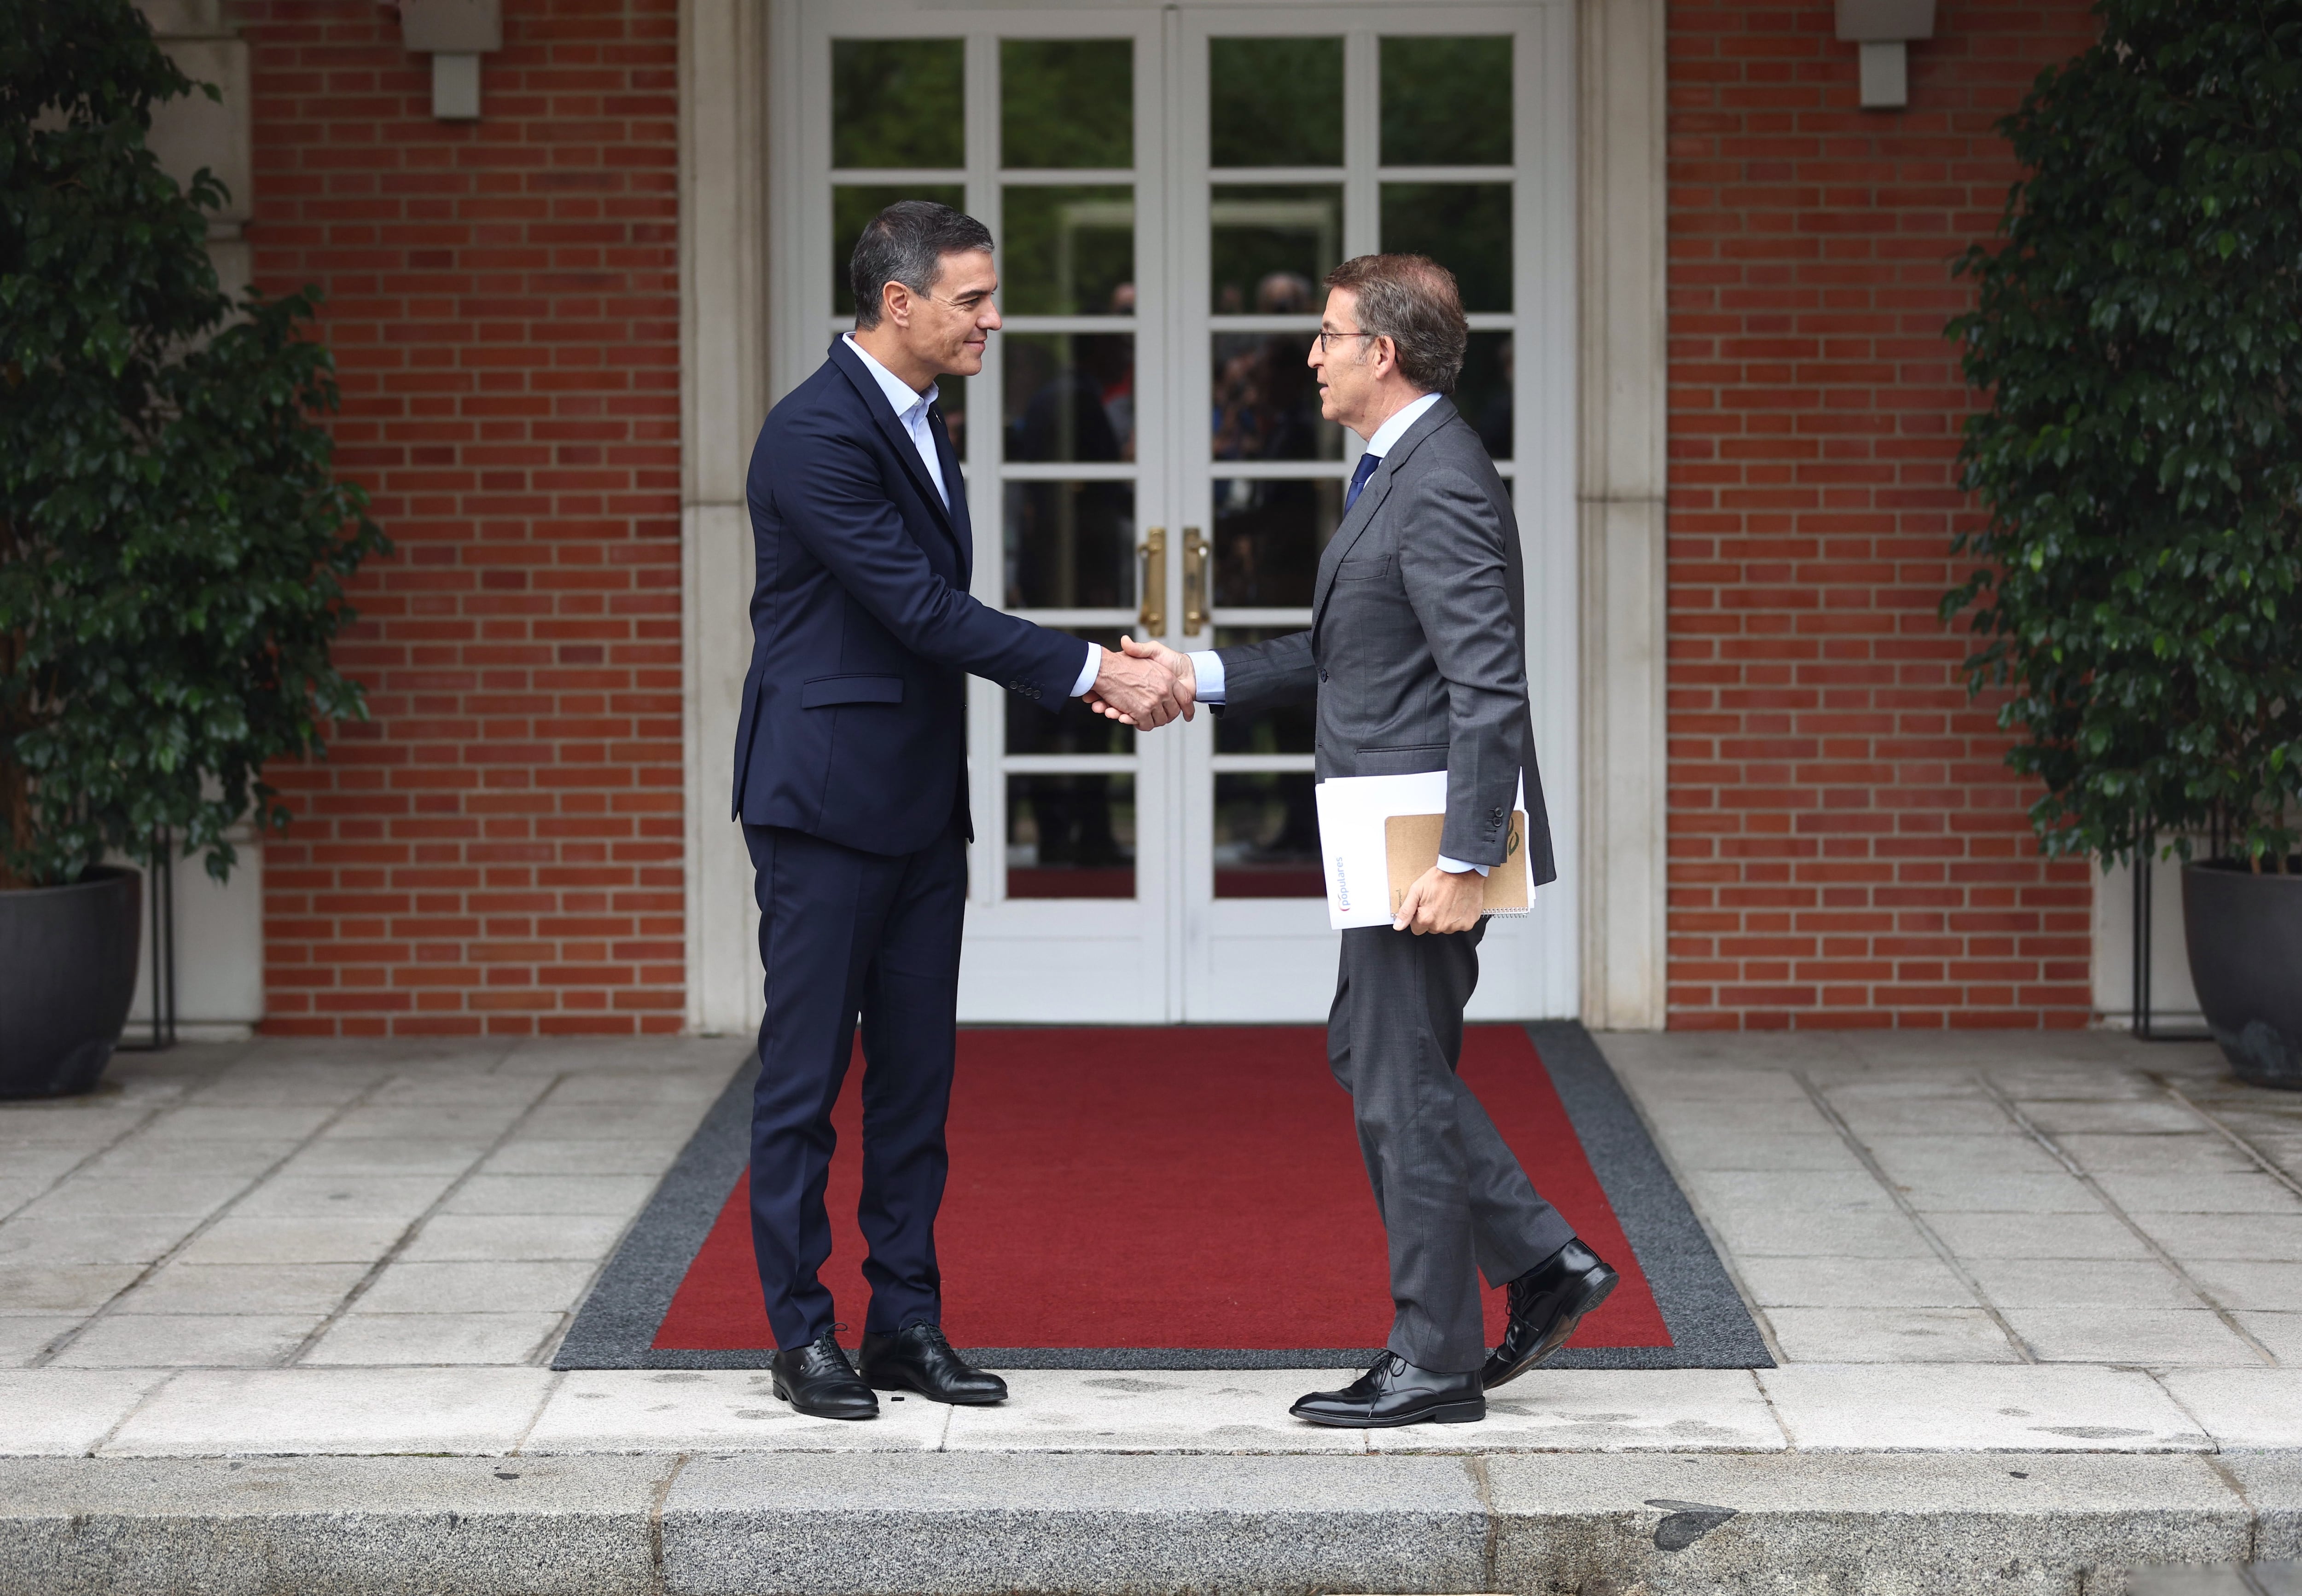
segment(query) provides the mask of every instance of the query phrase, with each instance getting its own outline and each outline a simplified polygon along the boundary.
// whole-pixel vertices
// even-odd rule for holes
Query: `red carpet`
[[[1356,1348],[1381,1347],[1391,1323],[1384,1247],[1344,1094],[1330,1076],[1319,1028],[965,1029],[950,1121],[951,1179],[937,1235],[945,1279],[945,1328],[960,1348]],[[1524,1029],[1494,1025],[1468,1030],[1461,1070],[1542,1191],[1622,1274],[1622,1284],[1569,1343],[1575,1347],[1659,1348],[1672,1345],[1651,1292]],[[741,1179],[678,1289],[652,1343],[658,1348],[728,1350],[771,1348],[752,1258]],[[825,1272],[851,1342],[859,1336],[867,1301],[854,1214],[860,1188],[859,1053],[836,1113],[840,1144],[828,1184],[836,1249]],[[1487,1293],[1489,1341],[1501,1332],[1502,1293]]]

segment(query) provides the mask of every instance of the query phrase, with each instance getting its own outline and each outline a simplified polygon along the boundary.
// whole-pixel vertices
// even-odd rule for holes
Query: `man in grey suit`
[[[1317,1424],[1361,1428],[1483,1418],[1484,1394],[1556,1350],[1617,1280],[1539,1195],[1456,1069],[1483,930],[1483,876],[1508,860],[1508,827],[1524,776],[1527,845],[1538,884],[1556,878],[1532,740],[1522,559],[1510,498],[1477,436],[1445,397],[1461,369],[1468,329],[1452,274],[1422,256],[1369,256],[1348,261],[1330,275],[1323,327],[1309,354],[1326,416],[1365,439],[1340,525],[1321,558],[1311,630],[1248,646],[1184,655],[1155,644],[1127,647],[1172,664],[1200,701],[1243,714],[1315,699],[1318,778],[1447,771],[1447,801],[1439,861],[1411,886],[1391,927],[1345,930],[1328,1037],[1332,1071],[1353,1099],[1359,1139],[1388,1239],[1395,1321],[1383,1357],[1349,1388],[1305,1396],[1292,1411]],[[1484,1344],[1477,1273],[1508,1291],[1509,1329],[1491,1357]]]

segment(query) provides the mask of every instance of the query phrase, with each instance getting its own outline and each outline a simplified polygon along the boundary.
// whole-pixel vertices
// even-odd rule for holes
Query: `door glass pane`
[[[833,254],[834,313],[849,315],[856,307],[849,279],[849,265],[855,246],[866,225],[888,206],[905,199],[922,199],[938,202],[956,209],[964,207],[964,192],[962,185],[928,184],[899,187],[881,185],[839,185],[833,188]]]
[[[1385,183],[1381,189],[1381,239],[1383,251],[1425,254],[1453,271],[1468,312],[1511,310],[1511,185],[1508,183]]]
[[[1325,890],[1316,819],[1314,773],[1303,772],[1224,772],[1214,777],[1214,895],[1218,898],[1323,897]]]
[[[1458,410],[1477,432],[1492,459],[1510,458],[1513,444],[1513,381],[1515,371],[1514,334],[1501,332],[1474,332],[1469,334],[1464,366],[1452,400]]]
[[[1216,752],[1227,754],[1309,754],[1315,752],[1315,713],[1313,704],[1306,702],[1246,716],[1232,710],[1214,718]],[[1221,649],[1268,641],[1302,627],[1267,628],[1216,627],[1213,646]]]
[[[1006,608],[1012,609],[1065,608],[1134,608],[1136,583],[1133,483],[1122,482],[1010,482],[1004,488]]]
[[[1512,159],[1512,41],[1508,36],[1487,38],[1406,37],[1381,40],[1381,161],[1390,165],[1509,164]]]
[[[1132,166],[1132,41],[1128,39],[1058,40],[1007,39],[1001,45],[1002,164],[1010,168],[1122,168]]]
[[[1332,478],[1307,481],[1280,481],[1220,478],[1213,483],[1214,508],[1214,603],[1225,607],[1306,607],[1311,604],[1319,554],[1340,521],[1344,483]]]
[[[1007,777],[1007,895],[1012,898],[1133,898],[1136,895],[1135,872],[1136,835],[1133,776],[1123,772],[1011,774]]]
[[[1214,167],[1339,166],[1343,164],[1343,40],[1340,38],[1214,38],[1210,40],[1210,147]]]
[[[1006,409],[1005,458],[1012,462],[1121,462],[1134,458],[1134,336],[1128,333],[1061,334],[1005,333],[1001,341]]]
[[[1002,308],[1013,315],[1130,315],[1134,314],[1134,191],[1127,186],[1064,187],[1010,186],[1003,191]]]
[[[1318,285],[1339,261],[1342,227],[1342,191],[1340,185],[1215,185],[1211,193],[1212,310],[1216,314],[1319,314]]]
[[[1289,333],[1216,333],[1212,340],[1212,451],[1216,459],[1340,459],[1342,455],[1342,428],[1322,418],[1316,383],[1306,360],[1311,332]]]
[[[833,165],[837,168],[962,168],[965,164],[962,108],[963,40],[952,39],[844,39],[833,41]]]
[[[1132,754],[1135,751],[1135,729],[1088,710],[1080,699],[1069,699],[1053,710],[1012,693],[1004,695],[1005,752],[1012,754]],[[1121,626],[1074,630],[1069,634],[1109,649],[1116,649]]]

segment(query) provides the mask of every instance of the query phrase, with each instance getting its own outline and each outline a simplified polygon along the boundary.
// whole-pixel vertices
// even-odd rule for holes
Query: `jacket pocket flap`
[[[1335,567],[1334,580],[1340,582],[1379,579],[1388,575],[1391,566],[1391,554],[1385,553],[1380,555],[1342,559]]]
[[[851,703],[901,703],[903,699],[903,681],[899,676],[853,675],[813,678],[803,683],[800,693],[802,709]]]

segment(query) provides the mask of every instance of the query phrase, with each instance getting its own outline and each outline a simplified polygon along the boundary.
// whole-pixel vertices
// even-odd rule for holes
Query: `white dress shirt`
[[[1439,401],[1441,395],[1429,392],[1408,403],[1382,423],[1367,442],[1364,453],[1381,460],[1417,420]],[[1218,651],[1202,651],[1190,653],[1196,678],[1195,701],[1214,706],[1224,702],[1225,673]],[[1473,869],[1484,878],[1491,867],[1470,864],[1441,854],[1437,861],[1440,869],[1457,875]]]
[[[947,508],[950,503],[950,490],[945,482],[928,412],[937,391],[932,386],[924,393],[913,391],[909,384],[870,355],[850,333],[842,336],[874,377],[918,451],[928,476]],[[1098,645],[1088,642],[1084,667],[1071,691],[1071,697],[1082,696],[1091,689],[1099,672],[1102,650]]]

